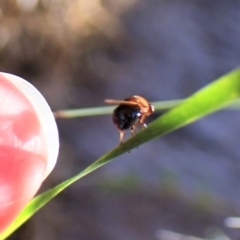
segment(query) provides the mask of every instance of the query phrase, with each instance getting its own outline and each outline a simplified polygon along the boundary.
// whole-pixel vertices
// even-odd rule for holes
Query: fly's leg
[[[124,133],[123,131],[119,131],[120,135],[119,145],[120,144],[122,144],[123,143]]]
[[[133,125],[131,128],[131,135],[132,137],[135,133],[135,127],[137,126]],[[138,148],[138,147],[137,146],[137,148]],[[130,151],[129,152],[130,154]]]
[[[131,135],[132,137],[135,133],[136,126],[141,122],[137,122],[136,124],[132,126],[131,131]],[[135,147],[138,149],[139,147],[140,146]],[[130,151],[129,152],[130,154]]]
[[[124,131],[120,131],[119,129],[120,137],[119,144],[121,145],[123,142],[124,135]],[[129,152],[130,154],[130,151]]]
[[[131,129],[131,135],[132,137],[135,133],[135,126],[132,126]]]
[[[142,129],[147,128],[147,126],[144,122],[147,116],[146,115],[142,115],[141,119],[140,120],[140,124],[142,125]]]

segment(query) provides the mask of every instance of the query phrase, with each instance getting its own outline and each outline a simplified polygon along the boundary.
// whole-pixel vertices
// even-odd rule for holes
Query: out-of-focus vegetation
[[[69,67],[81,68],[86,67],[86,55],[96,48],[103,47],[110,44],[114,45],[119,41],[124,30],[118,18],[126,4],[129,5],[131,1],[127,1],[127,3],[118,8],[114,15],[109,12],[103,5],[101,1],[92,0],[86,1],[82,0],[74,1],[65,1],[15,0],[1,1],[0,5],[1,9],[0,14],[1,20],[0,31],[1,37],[0,41],[1,55],[1,68],[7,71],[14,69],[17,74],[28,74],[28,76],[40,76],[45,73],[51,74],[56,71],[58,75],[65,72]],[[78,58],[76,63],[72,62]]]
[[[43,93],[54,110],[86,107],[102,105],[104,98],[114,98],[121,99],[136,94],[142,95],[151,101],[183,99],[214,79],[239,66],[240,60],[239,1],[234,0],[230,2],[222,0],[211,1],[205,0],[194,1],[138,0],[1,0],[0,4],[0,70],[16,74],[29,80]],[[240,120],[239,113],[226,111],[218,113],[191,126],[141,147],[71,187],[43,209],[11,239],[57,239],[132,240],[161,239],[174,232],[201,238],[214,238],[213,228],[235,240],[239,239],[239,232],[227,229],[224,225],[224,219],[230,215],[239,216],[239,160],[240,156],[239,143]],[[54,185],[78,172],[118,143],[118,134],[111,121],[110,116],[58,121],[61,140],[61,150],[58,164],[54,172],[44,185],[43,190]],[[130,179],[129,175],[138,180],[136,189],[124,191],[118,188],[125,178]],[[114,193],[112,183],[116,183],[116,189]],[[110,184],[105,179],[114,179]],[[171,232],[158,231],[164,229]],[[132,180],[135,186],[137,180]]]

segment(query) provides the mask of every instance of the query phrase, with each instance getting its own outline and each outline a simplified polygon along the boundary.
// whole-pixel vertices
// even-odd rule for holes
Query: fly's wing
[[[131,101],[117,100],[111,99],[107,99],[106,98],[105,103],[110,104],[118,105],[121,104],[132,105],[136,105],[134,106],[138,105],[138,103]]]

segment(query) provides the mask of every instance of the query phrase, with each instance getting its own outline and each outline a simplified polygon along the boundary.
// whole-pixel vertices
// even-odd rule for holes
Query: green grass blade
[[[147,128],[142,130],[119,146],[113,149],[104,155],[80,173],[64,182],[34,198],[25,208],[15,221],[4,233],[0,235],[0,240],[5,239],[36,212],[50,200],[64,189],[82,177],[104,165],[118,156],[152,139],[163,135],[193,122],[213,112],[225,107],[240,98],[240,69],[237,69],[208,85],[185,100],[180,104],[151,123]]]

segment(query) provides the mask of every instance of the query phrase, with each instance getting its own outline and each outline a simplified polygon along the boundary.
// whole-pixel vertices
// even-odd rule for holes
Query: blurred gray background
[[[53,110],[101,106],[106,98],[123,99],[135,94],[142,95],[151,101],[172,100],[187,97],[216,78],[239,66],[240,62],[240,0],[195,0],[48,0],[1,0],[0,5],[0,70],[21,76],[36,86],[46,98]],[[173,240],[173,236],[164,230],[206,239],[217,239],[216,235],[221,235],[222,239],[240,239],[240,230],[226,228],[223,221],[227,216],[240,216],[240,150],[239,145],[240,111],[223,110],[160,139],[156,139],[120,157],[74,184],[48,204],[15,234],[11,239],[43,240],[41,239],[60,240]],[[93,117],[57,120],[60,136],[60,152],[58,162],[53,172],[43,185],[42,192],[79,172],[109,150],[118,144],[119,137],[110,116]],[[156,112],[149,122],[161,114]]]

